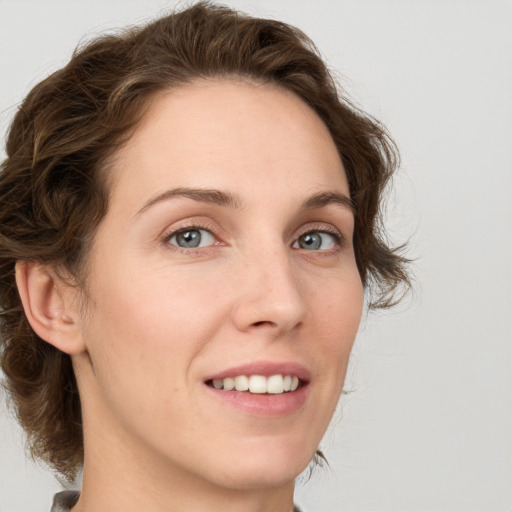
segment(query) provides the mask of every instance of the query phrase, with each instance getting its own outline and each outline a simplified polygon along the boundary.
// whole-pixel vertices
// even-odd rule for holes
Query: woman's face
[[[145,119],[113,162],[110,206],[91,249],[82,335],[87,351],[73,358],[83,401],[86,447],[105,441],[110,452],[137,458],[148,471],[156,467],[234,489],[287,484],[309,463],[327,427],[340,394],[362,310],[362,288],[352,245],[354,217],[350,207],[346,175],[329,132],[316,114],[299,98],[274,86],[227,81],[197,83],[155,96]]]

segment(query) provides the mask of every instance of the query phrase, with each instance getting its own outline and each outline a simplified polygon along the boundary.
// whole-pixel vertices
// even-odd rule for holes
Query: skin
[[[290,512],[295,478],[309,463],[328,425],[339,397],[362,311],[363,292],[352,245],[354,218],[351,209],[337,200],[303,209],[306,200],[321,192],[350,196],[345,172],[329,132],[319,117],[298,97],[275,86],[232,81],[199,82],[155,96],[144,119],[128,144],[117,153],[111,171],[112,188],[108,213],[100,225],[89,255],[86,287],[81,296],[52,277],[46,268],[30,263],[17,265],[18,285],[32,325],[42,337],[72,355],[83,407],[85,456],[82,496],[73,511],[205,511]],[[207,375],[254,361],[294,361],[310,370],[307,401],[295,412],[275,417],[252,414],[213,398],[203,382]],[[202,198],[165,193],[178,188],[217,190],[235,197],[235,204],[220,204]],[[177,246],[176,231],[200,227],[204,246],[193,250]],[[321,236],[321,246],[313,250],[302,244],[306,232]]]

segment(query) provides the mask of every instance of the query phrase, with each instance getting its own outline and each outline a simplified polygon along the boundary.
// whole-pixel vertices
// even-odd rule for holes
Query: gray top
[[[69,512],[72,507],[76,504],[80,495],[79,491],[64,491],[57,493],[54,497],[51,512]]]
[[[55,494],[52,507],[51,512],[69,512],[72,507],[76,504],[80,495],[79,491],[62,491],[62,492]],[[301,512],[298,507],[294,506],[293,512]]]

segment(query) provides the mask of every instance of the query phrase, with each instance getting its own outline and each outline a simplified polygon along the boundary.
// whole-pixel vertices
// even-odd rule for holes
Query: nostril
[[[267,325],[271,326],[275,326],[276,324],[270,321],[258,321],[251,324],[255,327],[261,327]]]

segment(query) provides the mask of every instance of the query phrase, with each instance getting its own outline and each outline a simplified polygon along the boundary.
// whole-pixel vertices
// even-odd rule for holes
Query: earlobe
[[[26,316],[31,326],[38,336],[62,351],[69,354],[77,354],[85,350],[80,327],[80,315],[75,303],[73,290],[50,272],[47,266],[35,261],[17,261],[16,266],[16,282]]]

